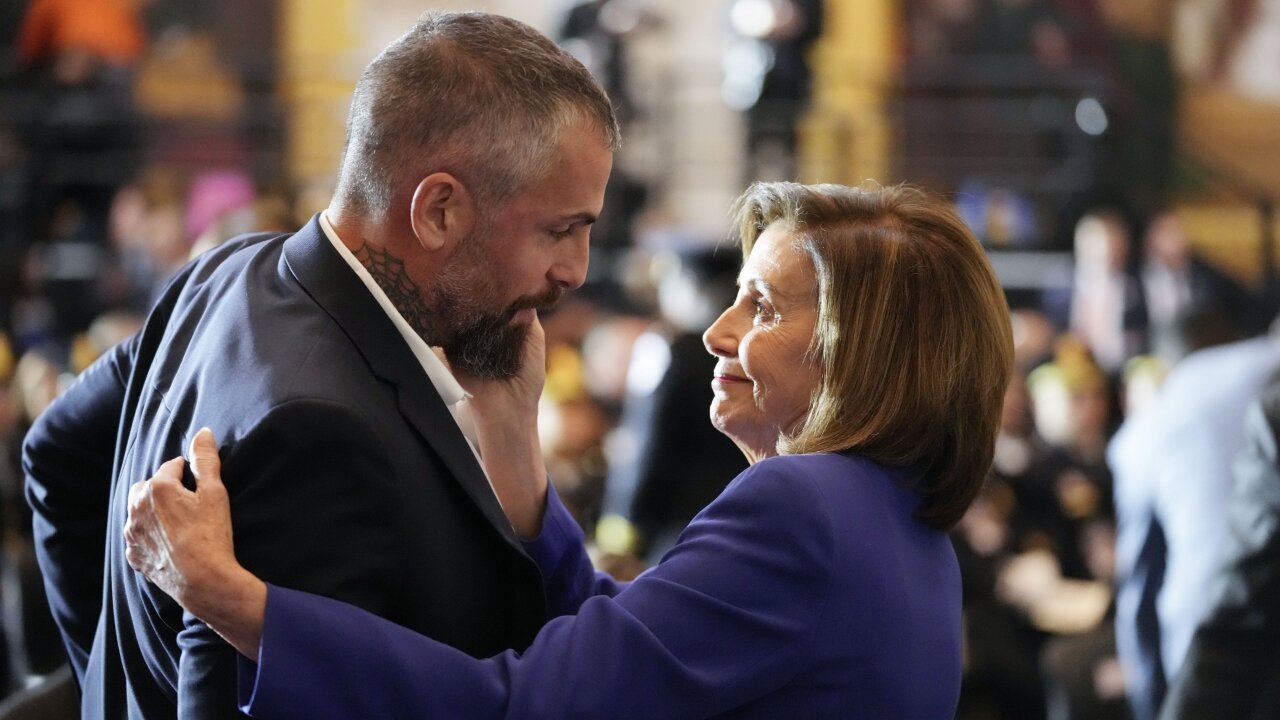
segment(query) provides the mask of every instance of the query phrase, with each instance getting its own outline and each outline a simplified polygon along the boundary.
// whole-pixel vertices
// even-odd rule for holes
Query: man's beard
[[[529,323],[512,323],[512,318],[521,310],[551,307],[563,292],[557,288],[537,296],[525,296],[501,313],[485,313],[477,315],[468,323],[455,329],[449,341],[442,346],[451,364],[476,377],[488,379],[500,379],[514,376],[521,370],[525,343],[530,327]]]
[[[522,296],[502,311],[486,312],[480,309],[487,299],[500,293],[501,286],[486,270],[483,245],[476,236],[467,239],[466,254],[459,258],[453,272],[447,271],[438,279],[434,289],[433,313],[446,330],[438,340],[451,365],[471,375],[486,379],[500,379],[514,376],[521,370],[525,343],[530,327],[528,323],[512,323],[514,316],[522,310],[548,308],[556,304],[563,293],[563,288],[552,286],[538,295]]]

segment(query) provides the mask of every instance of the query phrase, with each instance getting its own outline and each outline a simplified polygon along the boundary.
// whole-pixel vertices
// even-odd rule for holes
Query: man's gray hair
[[[616,152],[621,136],[609,97],[580,63],[530,26],[509,18],[480,12],[449,13],[433,12],[423,15],[407,33],[389,45],[366,68],[356,86],[348,118],[347,139],[336,195],[339,202],[369,217],[386,213],[396,188],[432,172],[449,172],[464,182],[482,204],[498,203],[545,175],[557,149],[560,132],[575,120],[586,120],[599,127],[602,142]]]

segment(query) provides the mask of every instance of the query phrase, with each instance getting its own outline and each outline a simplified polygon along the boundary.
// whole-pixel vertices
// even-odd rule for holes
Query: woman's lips
[[[746,383],[750,382],[747,378],[736,375],[725,373],[716,373],[713,377],[713,382],[724,384]]]

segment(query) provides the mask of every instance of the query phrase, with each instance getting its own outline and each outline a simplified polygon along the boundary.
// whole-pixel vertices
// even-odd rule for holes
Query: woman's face
[[[710,411],[712,423],[741,447],[752,462],[776,454],[776,444],[782,433],[796,428],[804,420],[820,378],[819,367],[807,354],[817,323],[817,285],[811,258],[795,244],[792,235],[776,223],[765,230],[757,240],[739,276],[739,291],[735,301],[704,334],[704,344],[718,359],[712,383],[714,395]]]

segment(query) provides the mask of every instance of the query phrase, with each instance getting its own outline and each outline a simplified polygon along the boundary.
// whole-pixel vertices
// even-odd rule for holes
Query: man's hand
[[[194,493],[182,485],[183,458],[176,458],[163,464],[154,477],[129,488],[129,516],[124,530],[128,563],[187,610],[204,621],[250,659],[256,659],[266,602],[266,585],[238,564],[234,554],[229,497],[220,475],[220,460],[212,433],[206,428],[195,435],[190,450],[192,471],[198,484]]]

